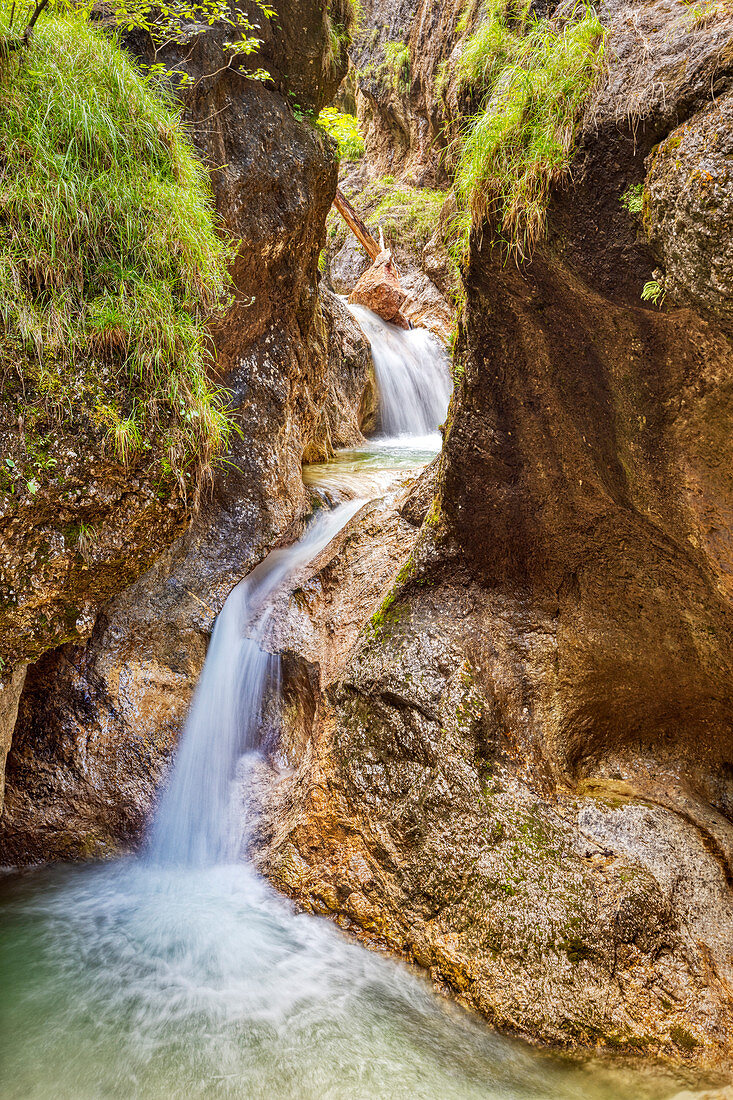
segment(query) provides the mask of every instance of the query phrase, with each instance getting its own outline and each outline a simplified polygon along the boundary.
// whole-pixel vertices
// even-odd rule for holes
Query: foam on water
[[[1,940],[0,1095],[6,1100],[166,1100],[196,1098],[252,1100],[632,1100],[670,1096],[671,1087],[562,1063],[498,1036],[451,1002],[436,996],[422,976],[349,940],[328,921],[298,913],[245,865],[166,867],[135,859],[98,866],[51,868],[6,880],[0,891]]]

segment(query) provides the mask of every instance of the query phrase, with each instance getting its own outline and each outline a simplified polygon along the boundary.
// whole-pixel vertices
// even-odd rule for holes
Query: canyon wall
[[[9,679],[0,716],[5,732],[0,744],[10,745],[24,668],[33,659],[8,768],[7,802],[1,828],[3,858],[10,862],[102,852],[138,836],[159,775],[171,749],[204,656],[210,627],[228,592],[309,507],[301,476],[302,457],[319,458],[361,438],[360,422],[370,409],[371,365],[367,341],[331,295],[318,293],[317,263],[338,174],[332,143],[305,115],[332,95],[344,73],[346,57],[333,55],[326,14],[320,4],[279,5],[279,19],[263,24],[264,46],[253,60],[271,70],[274,80],[265,84],[221,64],[228,28],[213,28],[179,49],[170,46],[158,59],[192,78],[181,90],[190,132],[212,175],[216,207],[225,231],[241,242],[232,268],[236,301],[213,331],[220,377],[235,407],[238,431],[195,516],[181,535],[188,514],[182,502],[168,508],[144,483],[139,490],[158,512],[137,508],[135,470],[114,469],[116,495],[87,479],[78,492],[91,506],[76,512],[76,521],[95,521],[94,503],[102,499],[112,514],[112,544],[119,569],[104,587],[105,538],[64,548],[82,582],[73,587],[57,567],[54,597],[76,610],[70,631],[14,655],[19,669]],[[16,525],[8,532],[7,553],[14,560],[25,560],[44,531]],[[149,42],[137,34],[130,45],[150,61]],[[33,628],[42,609],[38,597],[25,615]],[[36,593],[44,572],[35,570]]]
[[[330,913],[345,927],[409,956],[502,1028],[546,1041],[713,1064],[729,1061],[733,1024],[733,767],[730,443],[733,411],[729,300],[733,238],[730,216],[733,21],[725,6],[697,21],[682,3],[604,4],[607,69],[588,111],[568,181],[552,191],[547,237],[521,267],[494,244],[491,224],[472,234],[464,278],[467,299],[455,354],[459,384],[448,419],[436,497],[396,584],[314,706],[300,708],[310,732],[294,776],[264,789],[258,859],[272,879],[316,911]],[[407,29],[409,42],[447,14],[427,0]],[[667,291],[661,309],[640,300],[644,284],[657,278]],[[633,214],[621,200],[629,186],[644,185],[643,213]],[[411,142],[401,163],[411,172],[425,145]],[[436,53],[410,51],[415,69]],[[422,109],[413,68],[417,128]]]

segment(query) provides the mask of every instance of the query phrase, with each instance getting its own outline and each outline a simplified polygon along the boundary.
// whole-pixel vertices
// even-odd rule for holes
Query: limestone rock
[[[729,231],[733,220],[733,93],[719,98],[706,109],[678,127],[652,152],[646,186],[645,226],[664,269],[664,287],[671,301],[691,307],[733,332],[733,237]]]
[[[369,309],[386,321],[404,329],[409,328],[409,323],[401,311],[407,297],[394,270],[390,259],[380,262],[379,256],[374,263],[359,279],[349,297],[349,301]]]
[[[315,706],[316,723],[295,768],[263,802],[262,867],[313,910],[337,914],[361,935],[409,955],[500,1027],[551,1043],[657,1055],[688,1064],[729,1067],[733,1036],[733,564],[730,442],[733,435],[733,355],[720,281],[704,289],[702,272],[728,261],[733,223],[687,198],[688,169],[716,152],[714,120],[722,120],[733,70],[729,14],[698,25],[682,3],[605,4],[609,69],[583,127],[570,181],[551,195],[548,237],[521,268],[492,243],[491,225],[472,237],[456,358],[460,382],[449,413],[435,499],[398,581]],[[416,88],[426,70],[413,43],[442,25],[450,7],[425,0],[407,32],[414,67],[407,111],[422,112]],[[656,241],[652,252],[641,224],[619,201],[628,187],[644,181],[648,162]],[[662,311],[639,300],[662,254],[677,288]],[[297,888],[288,887],[279,867],[294,848],[301,861]],[[412,172],[419,147],[407,140],[399,164]],[[663,159],[682,150],[679,172]],[[677,149],[665,143],[685,123]],[[646,160],[659,143],[660,168]],[[716,179],[726,171],[722,144]],[[689,271],[677,260],[690,248]]]
[[[295,115],[279,89],[220,65],[227,28],[220,25],[184,45],[171,44],[158,59],[194,78],[182,91],[186,122],[203,158],[218,169],[211,174],[217,209],[225,228],[242,244],[232,267],[237,300],[214,331],[219,369],[236,410],[240,430],[191,526],[182,534],[186,512],[178,495],[162,502],[147,480],[133,471],[85,466],[81,447],[72,448],[72,501],[67,514],[46,497],[23,514],[0,546],[0,563],[9,562],[8,586],[29,598],[4,603],[5,643],[14,646],[13,659],[41,659],[30,673],[17,732],[17,751],[11,748],[1,846],[9,862],[89,854],[138,839],[156,782],[171,752],[192,686],[203,661],[207,634],[228,592],[293,524],[296,531],[309,503],[300,472],[303,453],[326,454],[335,446],[358,441],[361,403],[369,386],[369,358],[359,331],[352,325],[348,357],[337,351],[335,310],[319,299],[317,265],[338,174],[332,148],[323,136]],[[289,56],[294,87],[304,92],[301,101],[321,105],[333,82],[320,58],[328,43],[321,5],[283,3],[268,31],[265,59],[275,67]],[[69,532],[50,539],[47,528],[61,522]],[[21,652],[19,622],[34,644]],[[149,44],[136,40],[129,44],[145,57]],[[95,537],[85,536],[79,522],[94,527]],[[44,649],[70,642],[43,657]]]

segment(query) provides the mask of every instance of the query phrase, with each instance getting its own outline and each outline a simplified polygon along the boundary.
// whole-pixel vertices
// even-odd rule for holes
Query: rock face
[[[171,52],[165,63],[188,70],[195,80],[185,91],[186,118],[204,159],[218,168],[213,177],[217,209],[227,230],[242,243],[233,266],[237,302],[215,332],[219,368],[238,411],[240,433],[190,529],[166,550],[182,525],[182,517],[132,478],[105,496],[87,481],[91,509],[107,508],[114,517],[110,537],[117,563],[126,554],[125,571],[116,570],[114,586],[105,585],[106,543],[71,538],[67,556],[77,573],[93,577],[99,589],[96,601],[64,598],[76,632],[56,639],[93,635],[88,651],[75,647],[48,655],[31,673],[9,769],[8,802],[2,823],[3,849],[10,860],[97,850],[128,838],[138,827],[204,656],[206,634],[227,593],[308,506],[300,470],[302,457],[320,457],[361,438],[359,426],[370,405],[370,356],[362,334],[331,298],[318,299],[317,258],[323,243],[325,218],[335,191],[337,170],[330,145],[316,129],[295,118],[280,91],[221,67],[223,31],[216,28],[197,38],[184,57]],[[325,49],[322,7],[316,3],[280,11],[279,29],[271,27],[263,59],[267,65],[290,50],[288,35],[301,38],[310,20],[318,29],[316,45],[304,39],[294,52],[288,78],[304,103],[321,104],[340,75],[310,61],[314,49]],[[142,572],[156,556],[156,564],[95,622],[98,606]],[[150,510],[129,514],[137,492],[151,497]],[[35,659],[55,641],[47,637],[27,655]],[[8,553],[18,553],[16,530]]]
[[[56,858],[99,856],[138,844],[161,778],[177,742],[194,687],[202,667],[213,622],[229,590],[265,551],[266,534],[257,529],[258,511],[244,509],[237,497],[242,488],[232,488],[228,510],[211,505],[192,530],[137,583],[105,606],[85,647],[68,645],[52,651],[30,668],[13,739],[13,748],[8,763],[8,792],[0,834],[3,861],[17,863]],[[342,303],[324,290],[317,329],[328,353],[322,357],[324,389],[320,401],[305,405],[309,391],[300,394],[301,410],[291,413],[291,429],[304,431],[295,450],[298,474],[300,450],[312,461],[362,438],[357,425],[374,417],[374,392],[368,343]],[[271,501],[284,509],[269,521],[274,525],[296,509],[301,497],[291,502]],[[301,527],[296,514],[284,539],[296,537]],[[288,460],[271,448],[270,462]],[[259,445],[267,456],[264,422]],[[267,471],[253,467],[261,481]]]
[[[451,117],[446,102],[455,65],[459,23],[464,14],[470,25],[478,16],[479,6],[454,0],[439,4],[431,0],[420,0],[415,4],[391,3],[387,0],[366,0],[363,6],[362,31],[349,51],[356,71],[358,117],[364,134],[368,162],[375,173],[404,177],[421,186],[445,186],[449,183],[443,154],[449,139],[444,127]],[[399,71],[387,59],[397,49],[403,50]],[[442,65],[447,66],[445,79],[439,77]],[[453,101],[452,110],[457,113],[457,104]]]
[[[674,130],[650,156],[645,224],[665,272],[665,288],[671,302],[691,307],[725,327],[730,334],[733,329],[733,240],[728,229],[733,221],[733,94],[729,93]]]
[[[380,262],[380,256],[369,269],[360,277],[349,298],[352,303],[360,305],[371,310],[386,321],[404,329],[410,328],[401,308],[406,301],[407,295],[394,271],[391,261],[391,254],[387,253],[387,260]]]
[[[724,290],[732,225],[689,176],[705,163],[719,194],[729,140],[725,94],[733,82],[731,16],[695,25],[683,4],[605,7],[610,70],[581,137],[570,186],[553,194],[548,238],[521,271],[491,241],[490,227],[472,243],[457,361],[463,379],[451,409],[435,501],[397,584],[320,700],[312,736],[295,769],[263,800],[260,860],[272,879],[313,909],[414,959],[501,1027],[568,1046],[580,1043],[707,1064],[728,1063],[733,1037],[733,643],[730,442],[733,425],[733,356]],[[661,258],[669,263],[670,303],[661,311],[640,302],[640,291]],[[651,250],[640,222],[620,201],[627,188],[643,181],[649,164],[646,210],[655,240]]]

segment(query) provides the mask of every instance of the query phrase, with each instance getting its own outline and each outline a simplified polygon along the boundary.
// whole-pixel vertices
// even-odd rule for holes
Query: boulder
[[[400,309],[408,297],[402,287],[391,260],[391,253],[386,252],[379,255],[373,264],[359,279],[350,296],[349,301],[369,309],[386,321],[408,330],[411,325]]]

